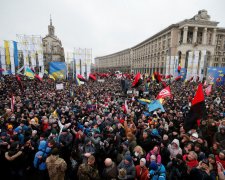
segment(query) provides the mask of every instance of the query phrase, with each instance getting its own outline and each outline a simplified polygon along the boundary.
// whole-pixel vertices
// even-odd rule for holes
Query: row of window
[[[219,57],[216,57],[215,60],[215,62],[219,62]],[[225,58],[222,58],[222,62],[225,62]]]
[[[213,66],[216,67],[225,67],[225,63],[221,63],[221,65],[218,64],[220,63],[214,63]]]

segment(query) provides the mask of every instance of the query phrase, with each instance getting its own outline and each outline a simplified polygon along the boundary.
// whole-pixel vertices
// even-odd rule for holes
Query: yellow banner
[[[5,51],[5,53],[6,65],[10,65],[11,64],[10,59],[9,45],[9,41],[4,41]]]

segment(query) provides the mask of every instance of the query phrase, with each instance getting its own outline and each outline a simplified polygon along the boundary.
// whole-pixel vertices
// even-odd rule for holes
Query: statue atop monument
[[[199,13],[192,18],[192,19],[197,21],[202,20],[209,21],[210,20],[210,16],[208,15],[207,10],[201,10],[197,12]]]

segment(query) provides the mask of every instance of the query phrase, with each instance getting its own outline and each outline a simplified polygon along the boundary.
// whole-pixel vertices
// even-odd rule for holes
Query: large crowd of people
[[[184,121],[190,108],[191,101],[195,94],[198,82],[170,81],[170,86],[173,97],[165,99],[163,105],[165,112],[158,110],[149,113],[145,105],[139,102],[139,98],[154,100],[163,87],[155,81],[145,78],[140,86],[136,88],[140,95],[123,93],[121,86],[121,80],[114,77],[105,77],[103,82],[94,81],[90,80],[79,86],[72,80],[63,80],[56,82],[47,78],[41,81],[31,80],[24,76],[20,76],[20,83],[14,75],[0,76],[0,165],[1,179],[32,180],[38,179],[47,180],[71,180],[75,179],[84,180],[114,180],[118,179],[137,180],[145,180],[149,179],[156,180],[184,180],[188,179],[215,180],[224,180],[225,168],[225,85],[213,85],[213,90],[209,96],[205,96],[205,101],[207,113],[207,118],[201,120],[199,125],[187,132],[184,127]],[[56,90],[56,83],[63,83],[64,90]],[[126,99],[128,109],[124,108]]]

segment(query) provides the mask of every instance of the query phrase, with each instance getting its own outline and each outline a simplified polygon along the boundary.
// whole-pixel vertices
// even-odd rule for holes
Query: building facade
[[[42,39],[43,45],[43,53],[44,63],[45,69],[48,69],[48,66],[49,62],[65,62],[64,49],[61,42],[55,34],[55,28],[52,24],[52,20],[50,17],[50,25],[48,27],[48,34]]]
[[[212,21],[206,10],[200,10],[197,15],[190,19],[186,19],[180,22],[171,25],[151,37],[132,47],[116,53],[100,57],[95,57],[95,63],[96,71],[120,70],[124,72],[132,71],[151,74],[156,71],[165,74],[175,74],[178,64],[186,70],[187,76],[198,75],[202,77],[206,75],[208,66],[221,67],[225,67],[225,28],[218,27],[218,22]]]

